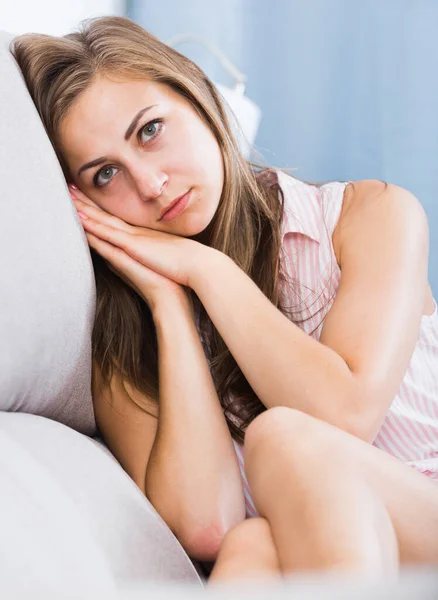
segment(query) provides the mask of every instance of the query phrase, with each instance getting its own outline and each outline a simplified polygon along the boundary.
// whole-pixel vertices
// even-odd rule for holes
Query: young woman
[[[428,229],[424,211],[416,198],[405,189],[373,180],[308,184],[281,172],[246,162],[240,154],[216,89],[197,66],[127,19],[103,18],[87,22],[81,31],[59,38],[37,34],[16,38],[13,50],[66,176],[93,255],[97,287],[97,310],[93,341],[93,393],[98,427],[111,450],[156,508],[193,558],[217,561],[211,580],[312,569],[388,573],[396,571],[399,563],[438,563],[438,392],[438,315],[427,279]]]

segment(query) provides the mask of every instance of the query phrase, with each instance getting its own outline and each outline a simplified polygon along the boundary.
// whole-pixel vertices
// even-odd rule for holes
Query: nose
[[[145,166],[143,162],[135,171],[131,173],[140,198],[144,201],[152,200],[158,198],[163,192],[169,179],[167,174],[160,170],[159,169]]]

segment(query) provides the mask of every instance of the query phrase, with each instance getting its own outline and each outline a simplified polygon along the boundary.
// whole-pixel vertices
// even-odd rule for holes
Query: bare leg
[[[267,520],[263,518],[253,518],[241,522],[226,534],[222,543],[219,554],[209,580],[209,584],[220,581],[240,579],[261,580],[268,578],[280,578],[281,574],[278,556],[272,536],[271,528]]]
[[[324,422],[294,410],[282,407],[269,410],[258,417],[248,429],[246,443],[246,470],[257,509],[269,522],[283,572],[311,569],[352,571],[357,570],[377,575],[393,573],[397,570],[398,562],[438,564],[438,486],[428,478],[374,447]]]
[[[254,500],[265,526],[269,524],[270,535],[260,536],[259,545],[250,537],[257,534],[256,528],[251,532],[241,524],[226,536],[218,560],[218,569],[213,571],[214,581],[241,576],[253,579],[265,565],[266,573],[278,574],[276,563],[282,573],[307,570],[358,571],[376,576],[396,574],[399,561],[406,563],[438,564],[438,486],[423,475],[368,444],[321,421],[294,410],[281,407],[264,412],[248,428],[245,446],[246,469]]]

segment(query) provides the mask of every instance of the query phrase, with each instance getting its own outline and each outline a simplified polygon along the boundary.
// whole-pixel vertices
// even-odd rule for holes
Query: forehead
[[[121,102],[128,104],[134,104],[140,99],[166,100],[179,98],[179,95],[168,86],[146,79],[139,80],[117,79],[102,77],[97,77],[79,96],[75,102],[76,106],[103,109],[109,107],[113,109]]]
[[[108,144],[113,138],[120,142],[120,136],[124,134],[136,113],[146,107],[155,105],[161,109],[166,110],[184,103],[182,97],[169,87],[165,85],[147,80],[113,80],[105,78],[97,78],[78,97],[73,103],[59,127],[59,139],[64,154],[69,162],[79,153],[82,159],[84,151],[87,147],[94,152],[99,152],[99,141],[103,141],[108,152]]]

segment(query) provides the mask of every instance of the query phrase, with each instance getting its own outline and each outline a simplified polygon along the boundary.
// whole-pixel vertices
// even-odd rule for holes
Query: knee
[[[253,554],[255,549],[263,548],[268,544],[273,545],[272,535],[269,523],[265,518],[258,517],[256,518],[246,519],[228,531],[224,537],[221,546],[221,550],[228,558],[245,556]]]
[[[284,437],[294,444],[309,441],[309,434],[316,435],[316,430],[318,426],[316,419],[298,410],[281,406],[269,409],[255,418],[248,427],[245,436],[245,447],[247,452],[250,452],[261,444],[266,445],[279,445]]]
[[[245,437],[245,461],[257,460],[267,456],[279,458],[286,452],[291,463],[295,458],[301,462],[307,460],[319,460],[323,457],[333,459],[333,455],[342,454],[343,444],[343,432],[332,426],[318,419],[298,410],[286,407],[276,407],[267,410],[259,416],[248,426]]]
[[[222,543],[218,557],[211,576],[209,582],[221,581],[235,579],[262,579],[282,576],[277,550],[274,542],[270,525],[265,518],[253,518],[241,522],[226,534]]]

